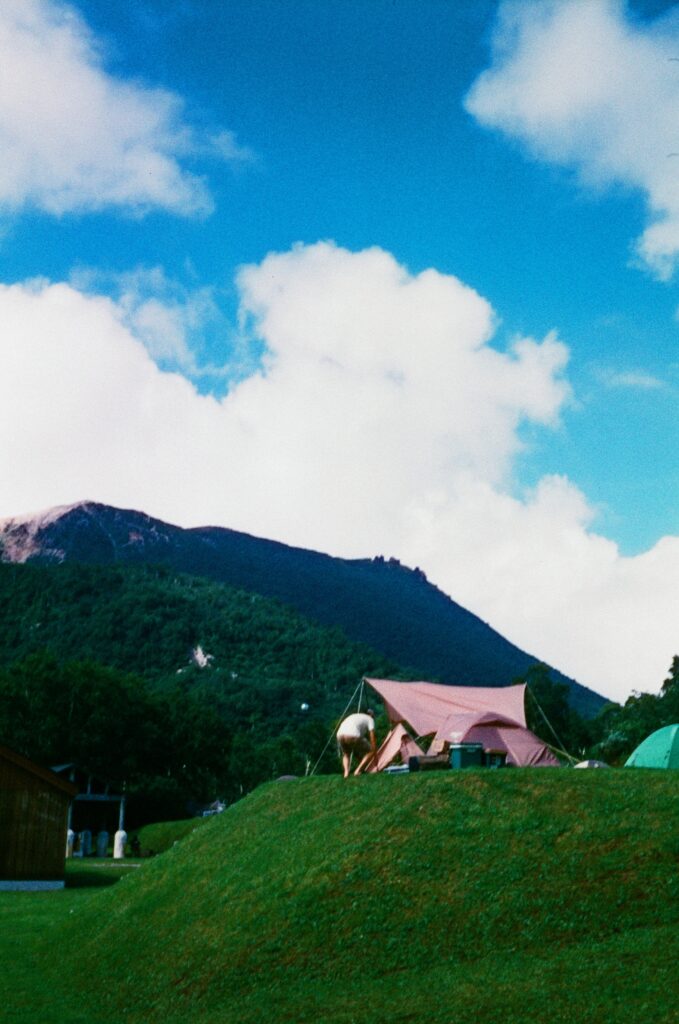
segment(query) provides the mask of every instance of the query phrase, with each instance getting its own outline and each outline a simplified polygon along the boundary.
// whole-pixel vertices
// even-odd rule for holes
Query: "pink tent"
[[[425,753],[422,749],[410,735],[402,723],[398,723],[389,733],[378,750],[375,758],[368,769],[369,773],[381,771],[389,765],[399,756],[402,764],[407,764],[410,756],[421,756]]]
[[[429,753],[438,753],[452,743],[482,742],[485,750],[506,753],[507,764],[519,766],[556,766],[559,762],[546,745],[527,728],[524,708],[525,684],[503,687],[469,687],[449,686],[424,682],[403,682],[366,678],[366,682],[381,696],[392,725],[408,723],[419,737],[433,737]],[[390,762],[380,755],[394,734],[394,729],[378,752],[375,770],[381,770]]]

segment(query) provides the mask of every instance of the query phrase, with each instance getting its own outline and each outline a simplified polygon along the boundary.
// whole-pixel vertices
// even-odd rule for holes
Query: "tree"
[[[591,740],[591,732],[586,721],[570,706],[568,699],[569,690],[565,684],[557,683],[552,680],[549,667],[542,663],[535,663],[522,678],[516,682],[526,682],[529,694],[526,704],[526,715],[528,727],[549,745],[557,747],[574,756],[583,754]]]
[[[661,688],[660,700],[662,724],[667,725],[679,722],[679,656],[674,656],[668,677],[664,681]]]
[[[612,704],[603,709],[596,721],[599,737],[595,750],[596,755],[611,763],[623,763],[638,745],[653,732],[662,727],[679,722],[679,657],[675,656],[672,661],[668,677],[663,681],[659,694],[635,692],[627,700],[623,706]]]

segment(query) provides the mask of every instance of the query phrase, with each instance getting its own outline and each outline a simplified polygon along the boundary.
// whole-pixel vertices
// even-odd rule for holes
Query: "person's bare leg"
[[[358,765],[354,773],[355,776],[360,774],[364,766],[365,766],[372,760],[373,756],[372,751],[369,751],[363,758]]]
[[[345,751],[342,752],[343,772],[343,777],[346,778],[350,775],[350,770],[351,754]]]

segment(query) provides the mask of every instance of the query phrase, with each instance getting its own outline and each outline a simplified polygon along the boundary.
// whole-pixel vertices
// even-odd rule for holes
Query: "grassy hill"
[[[272,1019],[299,1024],[342,1024],[377,1019],[448,1024],[453,1020],[523,1022],[539,1017],[555,1024],[620,1024],[651,1018],[659,1024],[676,1020],[676,964],[679,953],[679,790],[675,773],[632,770],[589,772],[526,770],[452,772],[408,777],[318,778],[267,784],[113,886],[67,890],[59,895],[0,895],[0,958],[12,967],[0,980],[4,1019],[14,1024],[83,1024],[95,1015],[115,1022],[253,1024]]]

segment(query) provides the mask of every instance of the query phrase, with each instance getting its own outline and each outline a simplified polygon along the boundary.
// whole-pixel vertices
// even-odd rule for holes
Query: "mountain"
[[[322,625],[340,627],[352,640],[361,642],[420,677],[461,685],[508,685],[542,659],[516,647],[429,582],[421,570],[406,568],[398,560],[381,558],[347,560],[218,527],[183,529],[134,510],[124,510],[93,502],[85,502],[57,508],[36,516],[0,520],[0,557],[7,562],[78,562],[99,565],[161,565],[277,599]],[[604,698],[555,670],[552,678],[569,686],[571,705],[581,714],[592,717],[606,702]]]
[[[60,665],[74,662],[96,664],[136,677],[162,691],[181,682],[184,687],[208,686],[215,699],[227,693],[249,709],[269,718],[280,710],[284,716],[304,702],[314,710],[335,718],[363,674],[381,676],[399,672],[399,666],[360,643],[351,641],[341,629],[312,623],[289,605],[198,576],[192,576],[163,566],[88,565],[72,561],[60,565],[35,561],[23,564],[0,563],[0,672],[46,653]]]
[[[0,742],[45,766],[73,762],[102,779],[127,784],[129,823],[185,816],[189,808],[221,798],[231,801],[279,774],[303,774],[310,764],[330,773],[337,770],[336,749],[327,739],[363,674],[400,678],[398,665],[348,638],[342,629],[315,624],[281,602],[163,566],[34,562],[0,565]]]

